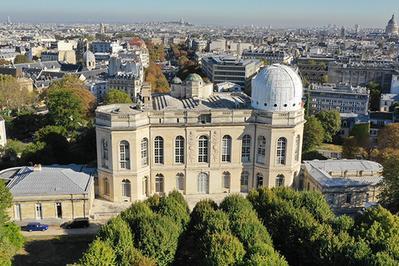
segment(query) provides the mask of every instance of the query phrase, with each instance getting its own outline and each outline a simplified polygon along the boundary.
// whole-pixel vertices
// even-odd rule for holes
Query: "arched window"
[[[263,176],[261,173],[257,173],[256,178],[256,188],[262,188],[263,186],[263,181],[264,183]]]
[[[242,162],[250,162],[250,158],[251,144],[251,137],[248,135],[244,135],[242,139],[242,155],[241,153]]]
[[[201,136],[199,139],[199,143],[198,158],[198,162],[208,163],[208,147],[209,143],[208,138],[207,136]]]
[[[184,178],[184,174],[182,173],[178,173],[176,176],[176,186],[177,190],[184,190],[185,186]]]
[[[142,183],[142,188],[143,196],[147,196],[149,195],[148,190],[148,178],[146,175],[144,178],[143,176]]]
[[[102,139],[101,148],[102,146],[102,166],[105,168],[107,168],[108,154],[108,142],[104,139]]]
[[[198,179],[197,183],[198,187],[198,193],[204,194],[208,194],[209,192],[209,178],[208,174],[202,172],[198,175]]]
[[[222,162],[231,162],[231,153],[232,143],[232,139],[230,136],[226,135],[222,138]]]
[[[297,135],[296,140],[295,155],[295,161],[299,161],[300,153],[300,144],[301,140],[300,139],[300,135]]]
[[[141,165],[143,166],[147,166],[148,164],[148,140],[147,138],[143,138],[141,141]]]
[[[223,188],[226,189],[230,189],[231,183],[230,185],[231,181],[231,174],[228,172],[223,172]]]
[[[119,146],[120,148],[120,159],[119,157],[120,163],[120,168],[123,169],[130,169],[130,154],[129,143],[126,141],[121,141]]]
[[[156,164],[163,164],[164,162],[164,141],[162,137],[158,136],[155,138],[154,145],[154,151],[155,153],[154,160]]]
[[[164,193],[164,176],[161,174],[157,174],[155,180],[155,192],[158,193]]]
[[[264,164],[265,162],[266,144],[266,138],[264,136],[260,136],[258,137],[257,158],[257,163],[260,163]]]
[[[278,139],[277,144],[277,164],[281,165],[285,165],[286,163],[286,146],[287,142],[286,138],[282,137]]]
[[[184,163],[184,137],[180,136],[177,136],[175,140],[175,163]]]
[[[276,180],[275,187],[283,187],[285,184],[285,179],[284,175],[280,174],[281,175],[277,175]]]
[[[125,179],[122,182],[122,196],[125,197],[131,197],[131,182],[129,180]]]
[[[243,171],[245,172],[242,172],[240,182],[240,191],[244,193],[247,192],[248,192],[248,187],[249,173],[247,171]]]

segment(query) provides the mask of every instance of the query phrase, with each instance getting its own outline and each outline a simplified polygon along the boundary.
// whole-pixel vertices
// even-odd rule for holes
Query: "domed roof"
[[[260,71],[252,81],[252,107],[260,110],[281,112],[286,111],[294,111],[302,109],[302,104],[303,87],[301,79],[294,69],[288,66],[279,64],[274,64]]]
[[[394,15],[394,13],[391,18],[388,22],[388,25],[396,25],[396,23]]]
[[[203,81],[203,80],[200,75],[199,75],[195,73],[191,74],[189,74],[185,80],[186,81]]]
[[[83,55],[83,61],[86,62],[91,62],[95,61],[95,55],[89,50],[87,50]]]
[[[179,77],[175,76],[172,80],[172,84],[181,84],[182,82],[182,81]]]

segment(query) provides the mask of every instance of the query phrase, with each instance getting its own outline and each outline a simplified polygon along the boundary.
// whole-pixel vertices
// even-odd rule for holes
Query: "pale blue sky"
[[[201,24],[221,24],[230,25],[247,24],[282,26],[311,26],[332,24],[343,25],[352,25],[357,23],[363,26],[374,26],[383,27],[393,13],[399,13],[399,7],[398,0],[200,0],[196,1],[186,0],[66,0],[0,0],[0,20],[5,20],[8,14],[14,21],[38,22],[131,22],[176,20],[182,17],[188,21]]]

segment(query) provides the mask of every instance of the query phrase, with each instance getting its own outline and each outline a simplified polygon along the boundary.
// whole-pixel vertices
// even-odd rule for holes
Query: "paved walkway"
[[[30,232],[26,231],[22,231],[23,236],[27,237],[27,238],[31,237],[44,236],[53,236],[74,235],[95,235],[101,226],[101,223],[91,222],[90,226],[88,228],[70,229],[64,229],[56,225],[51,225],[48,230],[44,231],[36,231]]]

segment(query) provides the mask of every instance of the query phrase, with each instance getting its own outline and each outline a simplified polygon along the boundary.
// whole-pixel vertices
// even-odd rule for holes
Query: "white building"
[[[274,65],[263,70],[254,78],[252,88],[252,99],[242,93],[212,93],[208,95],[207,87],[186,86],[187,92],[179,98],[164,94],[148,96],[142,105],[118,104],[98,107],[96,114],[96,127],[98,158],[99,192],[101,197],[116,202],[140,200],[154,194],[164,194],[176,189],[186,195],[199,194],[213,194],[229,192],[246,192],[250,189],[260,187],[293,186],[300,169],[303,126],[305,122],[302,104],[302,83],[297,73],[288,66]],[[202,82],[194,74],[187,82]],[[197,88],[206,91],[196,93]]]

